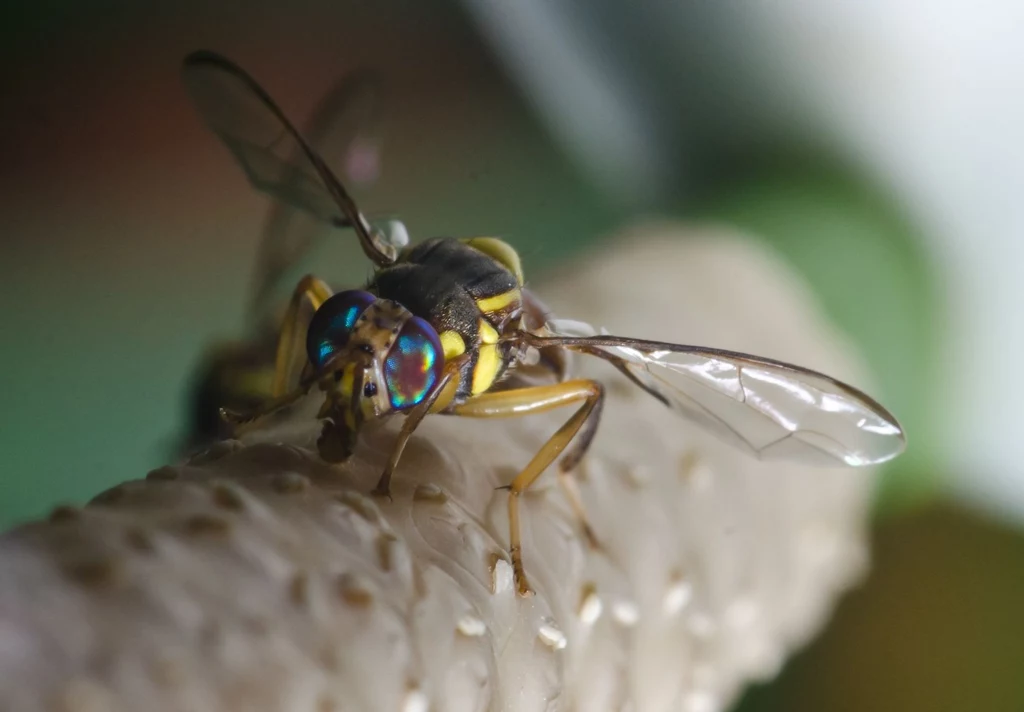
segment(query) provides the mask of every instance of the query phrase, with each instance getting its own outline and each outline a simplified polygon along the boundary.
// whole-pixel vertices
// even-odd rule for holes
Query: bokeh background
[[[912,447],[880,480],[873,575],[842,603],[831,626],[775,680],[750,692],[743,710],[1024,710],[1024,535],[1024,471],[1018,410],[1024,399],[1024,334],[1019,326],[1024,217],[1024,53],[1018,41],[1024,10],[1005,1],[751,0],[634,3],[623,0],[198,2],[8,1],[0,12],[0,311],[0,382],[5,406],[0,417],[0,525],[6,526],[142,473],[172,457],[188,420],[188,383],[211,343],[242,334],[250,275],[269,209],[195,115],[177,73],[182,56],[197,48],[216,49],[247,67],[300,124],[335,80],[356,67],[374,67],[388,88],[380,180],[357,193],[366,210],[399,214],[413,234],[501,234],[520,248],[529,275],[539,276],[645,214],[730,223],[771,245],[804,275],[833,319],[853,338],[873,370],[880,398],[901,417]],[[367,267],[341,240],[325,240],[310,258],[328,278],[359,279]]]

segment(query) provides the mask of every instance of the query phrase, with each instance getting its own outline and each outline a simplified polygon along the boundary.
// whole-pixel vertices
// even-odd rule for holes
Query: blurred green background
[[[775,681],[752,692],[741,707],[748,710],[1023,709],[1024,689],[1015,670],[1024,624],[1016,604],[1024,590],[1024,540],[1018,531],[961,508],[944,494],[949,474],[939,416],[950,407],[938,368],[947,298],[926,229],[909,216],[898,199],[837,146],[801,131],[741,131],[727,139],[706,130],[720,113],[750,111],[729,74],[700,74],[691,107],[681,98],[632,106],[651,122],[663,170],[636,174],[585,157],[586,144],[568,141],[505,52],[497,52],[472,2],[201,3],[185,2],[13,3],[0,31],[4,160],[0,176],[0,288],[6,337],[0,345],[5,406],[0,422],[0,526],[40,515],[59,502],[78,501],[168,461],[185,426],[189,380],[210,343],[241,335],[249,278],[268,207],[196,117],[178,77],[180,58],[195,48],[214,48],[241,63],[263,83],[291,116],[305,117],[333,81],[353,67],[374,66],[387,81],[389,100],[381,182],[359,196],[365,210],[399,214],[415,239],[437,234],[500,234],[518,246],[532,279],[646,212],[733,224],[768,242],[804,274],[832,318],[854,338],[873,370],[879,396],[902,419],[913,446],[881,479],[875,574],[843,603],[832,626]],[[594,71],[645,84],[675,76],[652,46],[644,59],[573,57]],[[359,279],[366,267],[341,241],[327,240],[311,259],[334,279]],[[639,71],[641,66],[662,66],[665,77]],[[586,33],[587,15],[569,23]],[[520,39],[528,52],[534,39],[526,32]],[[615,189],[624,183],[652,190]]]

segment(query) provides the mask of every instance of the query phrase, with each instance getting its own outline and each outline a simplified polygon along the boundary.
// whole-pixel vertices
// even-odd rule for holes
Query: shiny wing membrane
[[[888,461],[905,450],[905,435],[896,418],[870,396],[829,376],[791,364],[732,351],[601,335],[578,336],[559,332],[556,323],[548,328],[549,336],[525,335],[526,342],[536,347],[559,345],[608,360],[639,386],[679,414],[759,458],[825,466],[866,466]]]
[[[332,224],[353,227],[367,256],[378,265],[390,264],[395,259],[395,250],[378,231],[374,230],[358,210],[354,201],[320,156],[312,149],[261,86],[243,70],[226,58],[212,52],[200,51],[191,54],[184,60],[182,71],[186,87],[204,120],[230,150],[247,175],[254,187]]]
[[[379,124],[380,92],[378,80],[368,72],[344,75],[320,101],[304,134],[309,145],[341,174],[346,183],[358,185],[373,184],[380,172],[380,146],[375,131]],[[276,202],[269,215],[257,258],[253,287],[252,315],[258,318],[276,303],[281,286],[292,287],[300,275],[291,273],[316,240],[331,230],[312,217],[323,219],[325,211],[308,205],[302,196],[308,196],[311,183],[308,172],[296,170],[291,173],[296,182],[282,186],[276,195],[293,196]],[[325,204],[327,214],[338,209],[321,190],[316,201]],[[293,166],[301,166],[305,159],[299,149],[290,161]],[[350,224],[347,218],[334,219],[333,224],[341,228]]]

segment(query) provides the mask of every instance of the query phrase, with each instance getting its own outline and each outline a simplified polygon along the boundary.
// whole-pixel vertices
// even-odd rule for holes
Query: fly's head
[[[307,334],[307,356],[326,399],[317,417],[326,421],[318,444],[321,457],[330,462],[344,461],[352,454],[362,425],[366,421],[413,408],[425,400],[440,380],[444,364],[443,350],[436,330],[425,320],[414,315],[398,303],[361,290],[348,290],[333,295],[322,304],[311,320]]]

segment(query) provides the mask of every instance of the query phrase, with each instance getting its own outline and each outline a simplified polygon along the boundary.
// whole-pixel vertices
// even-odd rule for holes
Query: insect
[[[543,305],[525,286],[519,256],[508,243],[493,237],[431,239],[400,250],[366,219],[345,187],[259,84],[233,62],[210,52],[195,52],[184,60],[183,75],[202,116],[232,152],[257,188],[289,201],[333,223],[350,227],[375,271],[364,287],[335,293],[323,280],[307,274],[294,289],[278,334],[270,398],[251,411],[223,413],[238,427],[291,405],[317,388],[323,393],[318,451],[323,460],[341,463],[352,454],[363,423],[400,413],[406,417],[373,493],[389,496],[391,478],[409,438],[428,413],[478,418],[518,417],[574,405],[574,411],[507,486],[510,552],[519,595],[530,595],[521,548],[519,498],[556,459],[559,475],[567,476],[584,456],[596,433],[605,393],[599,381],[567,376],[563,354],[574,351],[607,360],[633,383],[676,412],[757,457],[826,465],[864,466],[887,461],[905,450],[905,436],[895,417],[865,393],[821,373],[771,359],[719,349],[621,337],[545,322]],[[514,378],[536,356],[552,378],[540,385],[519,385]]]

